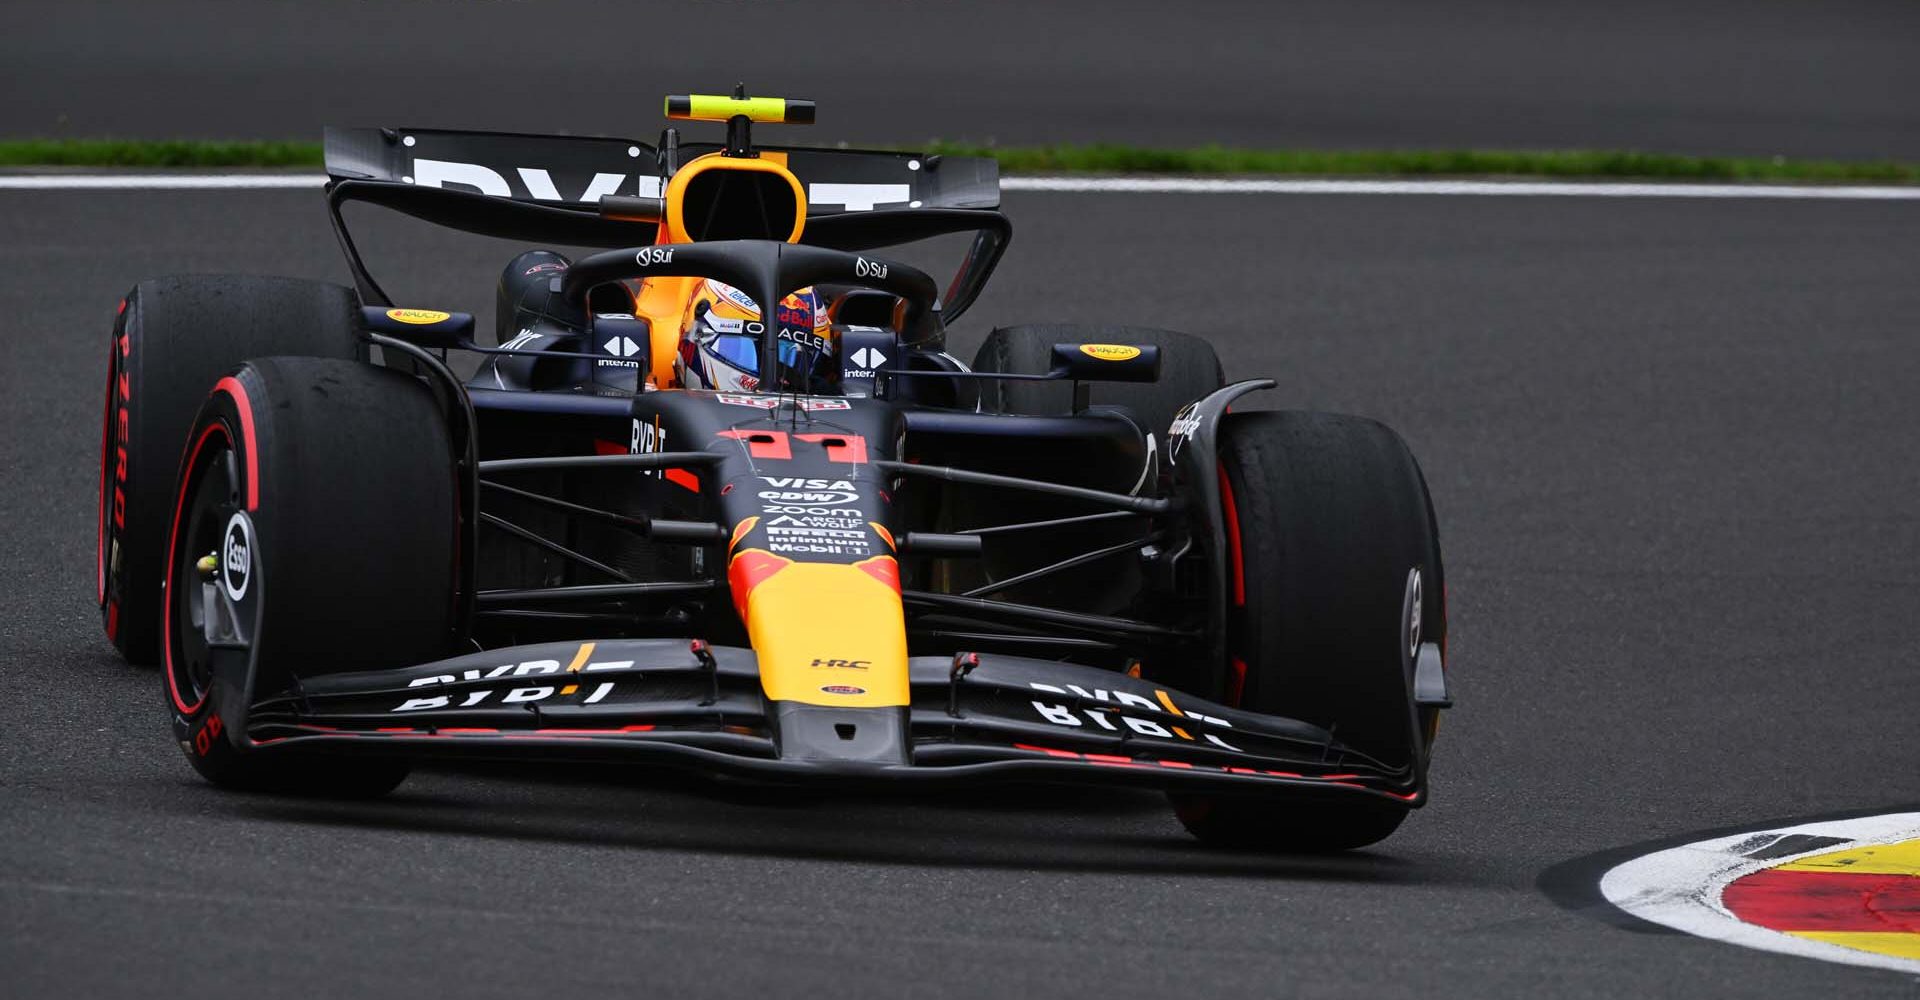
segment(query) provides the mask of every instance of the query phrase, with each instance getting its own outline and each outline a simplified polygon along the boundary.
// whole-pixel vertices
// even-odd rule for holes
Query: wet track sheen
[[[1433,803],[1380,848],[1333,859],[1237,857],[1193,846],[1154,796],[1056,792],[768,803],[608,775],[426,771],[381,803],[344,805],[222,794],[198,782],[167,738],[157,674],[117,663],[92,610],[93,489],[105,340],[115,298],[142,275],[222,269],[345,278],[314,192],[0,194],[0,516],[0,666],[0,960],[11,996],[270,993],[525,995],[556,990],[694,995],[1205,995],[1912,996],[1905,977],[1627,930],[1556,905],[1534,885],[1544,868],[1582,853],[1694,829],[1920,799],[1913,571],[1920,552],[1920,353],[1919,210],[1870,204],[1536,199],[1009,195],[1019,234],[1002,274],[954,338],[967,353],[995,320],[1088,318],[1182,327],[1213,336],[1231,374],[1278,377],[1264,404],[1370,413],[1400,427],[1426,465],[1447,549],[1459,708],[1442,727]],[[454,237],[408,234],[401,281],[421,306],[482,300],[504,253]]]

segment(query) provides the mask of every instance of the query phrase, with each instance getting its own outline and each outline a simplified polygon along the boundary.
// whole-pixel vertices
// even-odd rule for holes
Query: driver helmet
[[[763,330],[761,312],[753,299],[736,288],[713,279],[704,279],[685,313],[675,366],[678,383],[686,388],[736,392],[800,392],[816,394],[837,392],[841,369],[838,357],[838,341],[825,310],[813,288],[803,288],[783,298],[777,310],[779,350],[776,373],[761,373],[758,362],[759,344]]]

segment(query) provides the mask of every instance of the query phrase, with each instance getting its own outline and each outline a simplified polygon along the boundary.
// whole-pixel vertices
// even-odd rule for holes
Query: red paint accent
[[[116,316],[124,314],[128,304],[126,299],[123,298],[119,303],[116,312]]]
[[[1724,889],[1721,902],[1737,917],[1746,922],[1781,931],[1920,933],[1920,878],[1904,874],[1798,871],[1775,868],[1758,871],[1736,880]]]
[[[444,735],[494,734],[498,734],[500,730],[496,728],[482,728],[476,727],[470,728],[449,727],[439,729],[438,733]]]
[[[629,445],[597,439],[593,442],[596,455],[623,455],[629,453]]]
[[[749,596],[753,588],[794,561],[759,549],[749,549],[736,555],[729,565],[728,574],[729,584],[737,612],[742,622],[747,620],[746,610]]]
[[[717,433],[718,437],[746,442],[750,457],[758,459],[777,460],[790,460],[792,456],[790,441],[786,432],[731,429]]]
[[[1236,607],[1245,607],[1245,575],[1241,532],[1235,499],[1227,472],[1223,464],[1218,469],[1219,481],[1232,575],[1233,600]]]
[[[177,684],[177,678],[172,662],[171,629],[173,619],[172,592],[173,560],[178,550],[178,533],[187,493],[184,479],[176,489],[176,503],[168,536],[166,575],[163,585],[162,620],[163,669],[170,698],[178,711],[185,716],[192,716],[205,704],[205,695],[189,706],[184,701]],[[190,450],[185,469],[186,475],[191,475],[201,451],[208,439],[217,433],[231,441],[224,425],[217,422],[205,428]]]
[[[115,424],[116,376],[117,363],[110,348],[109,376],[106,389],[101,436],[101,458],[97,484],[98,528],[96,543],[96,576],[98,584],[97,603],[106,604],[105,553],[107,538],[107,525],[113,504],[108,493],[108,456],[113,443],[112,430]],[[110,639],[114,637],[114,611],[109,607],[107,631]]]
[[[666,480],[698,494],[701,488],[699,480],[697,475],[685,469],[673,468],[664,469],[664,476]]]
[[[1076,759],[1080,757],[1078,753],[1064,750],[1025,744],[1014,744],[1013,749],[1035,752],[1040,752],[1052,757]]]
[[[1161,760],[1156,763],[1163,767],[1181,769],[1192,769],[1193,765],[1188,763],[1168,760]]]
[[[410,727],[380,727],[375,732],[384,733],[412,733],[418,731]]]
[[[118,601],[107,603],[106,626],[106,632],[110,640],[116,639],[117,635],[119,619],[119,606]]]
[[[249,399],[245,389],[237,379],[228,375],[215,384],[215,392],[227,392],[234,400],[239,417],[244,451],[247,486],[247,511],[257,511],[259,504],[259,489],[258,460],[254,422]]]
[[[1343,780],[1352,780],[1362,778],[1360,774],[1343,773],[1341,774],[1330,774],[1318,776],[1322,780],[1340,781]]]
[[[1243,699],[1247,670],[1247,665],[1244,660],[1238,657],[1234,657],[1229,660],[1232,673],[1228,694],[1229,698],[1228,704],[1234,707],[1240,707]]]
[[[860,435],[834,434],[795,434],[796,439],[809,442],[820,443],[824,445],[829,461],[856,464],[864,464],[868,461],[867,444],[864,437]]]
[[[872,577],[881,582],[897,593],[901,591],[898,566],[897,562],[890,556],[876,556],[856,563],[855,566]]]
[[[1095,763],[1117,766],[1134,766],[1137,762],[1133,758],[1109,755],[1088,753],[1083,755],[1085,760]]]

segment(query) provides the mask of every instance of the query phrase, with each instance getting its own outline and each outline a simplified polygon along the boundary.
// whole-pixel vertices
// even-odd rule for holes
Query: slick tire
[[[1300,412],[1229,414],[1221,424],[1220,450],[1227,538],[1229,687],[1222,700],[1257,712],[1293,717],[1333,731],[1337,740],[1392,767],[1424,768],[1431,734],[1414,703],[1402,622],[1410,570],[1422,574],[1421,636],[1444,643],[1443,577],[1435,523],[1422,473],[1403,440],[1383,424],[1356,416]],[[1292,794],[1269,797],[1175,796],[1176,813],[1190,831],[1204,841],[1233,847],[1283,851],[1331,851],[1360,847],[1384,839],[1400,825],[1408,809],[1396,802],[1334,794],[1311,797]]]
[[[154,279],[137,284],[121,303],[110,345],[98,496],[97,598],[107,636],[127,661],[138,664],[158,663],[164,552],[176,473],[193,419],[215,381],[247,358],[272,355],[305,355],[342,359],[366,357],[358,329],[358,298],[350,288],[287,278],[246,276],[187,276]]]
[[[255,704],[289,691],[297,679],[332,673],[399,667],[442,658],[454,643],[457,513],[455,468],[444,418],[428,388],[411,376],[350,360],[285,357],[252,360],[216,382],[191,429],[167,535],[162,637],[163,695],[175,734],[193,767],[211,783],[231,788],[292,794],[367,796],[390,792],[408,773],[406,761],[367,756],[324,757],[265,743],[268,738],[301,736],[298,730],[274,730],[256,747],[244,749],[272,721],[270,710],[252,719],[249,734],[226,731],[240,706],[221,701],[250,696]]]
[[[1154,383],[1095,383],[1090,388],[1091,403],[1129,407],[1147,430],[1163,441],[1175,414],[1181,407],[1225,385],[1223,370],[1212,344],[1200,338],[1175,331],[1114,325],[1034,324],[995,328],[978,350],[973,367],[977,371],[1036,374],[1049,371],[1054,343],[1110,343],[1160,347],[1162,376]],[[1072,384],[1063,382],[1010,381],[984,383],[980,406],[988,412],[1024,414],[1064,414],[1071,411]]]

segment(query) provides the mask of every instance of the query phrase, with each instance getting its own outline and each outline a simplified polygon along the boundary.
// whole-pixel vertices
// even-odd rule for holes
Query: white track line
[[[1395,195],[1529,197],[1677,198],[1920,201],[1920,186],[1843,186],[1752,184],[1630,183],[1562,181],[1271,179],[1216,179],[1173,177],[1086,178],[1076,177],[1007,177],[1000,182],[1003,190],[1069,193],[1198,194]],[[0,174],[0,190],[228,190],[317,188],[326,182],[324,176],[311,174]]]
[[[1695,935],[1747,947],[1848,964],[1920,973],[1920,961],[1843,947],[1746,923],[1731,913],[1722,902],[1723,889],[1741,876],[1803,857],[1874,843],[1893,843],[1920,836],[1920,813],[1898,813],[1844,820],[1815,822],[1714,838],[1641,856],[1612,868],[1600,880],[1600,890],[1611,903],[1638,917]],[[1760,860],[1746,856],[1763,834],[1785,835],[1802,834],[1841,838],[1852,843],[1813,848],[1796,855]]]
[[[1103,192],[1120,193],[1432,195],[1447,196],[1741,198],[1875,200],[1920,200],[1920,187],[1707,184],[1544,181],[1264,179],[1011,177],[1002,180],[1003,189],[1013,191]]]
[[[131,174],[55,174],[51,175],[0,175],[0,190],[172,190],[314,189],[323,186],[327,177],[316,174],[161,174],[153,175]]]

